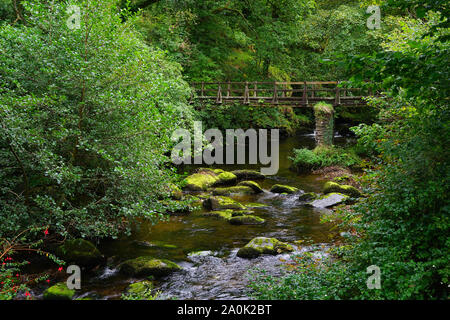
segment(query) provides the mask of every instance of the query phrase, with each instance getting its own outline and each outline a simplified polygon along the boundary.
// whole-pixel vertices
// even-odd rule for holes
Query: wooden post
[[[204,82],[202,82],[201,85],[201,97],[204,97]]]
[[[335,95],[335,104],[333,105],[337,106],[340,105],[341,101],[340,103],[340,94],[339,81],[338,81],[336,86]]]
[[[227,93],[226,97],[229,98],[230,97],[231,85],[230,81],[228,81],[227,88]]]
[[[256,98],[257,98],[257,82],[254,83],[254,88],[253,97]]]
[[[302,103],[303,103],[305,107],[306,106],[308,105],[307,88],[307,83],[308,82],[304,81],[304,86],[303,90]]]
[[[245,84],[244,97],[244,104],[248,104],[250,103],[249,98],[249,90],[248,83],[246,80]]]
[[[272,103],[277,103],[278,101],[277,85],[275,81],[274,83],[273,96]]]
[[[287,84],[284,84],[283,89],[282,95],[281,95],[283,98],[286,97]]]
[[[222,93],[221,84],[218,85],[218,90],[217,94],[216,103],[221,104],[222,102]]]

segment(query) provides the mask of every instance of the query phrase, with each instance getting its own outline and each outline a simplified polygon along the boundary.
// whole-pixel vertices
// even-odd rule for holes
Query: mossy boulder
[[[173,262],[165,259],[156,259],[152,257],[147,256],[143,256],[137,258],[128,260],[124,262],[120,265],[120,272],[127,275],[136,276],[166,276],[174,272],[178,271],[182,269],[180,266]]]
[[[231,172],[235,175],[236,175],[239,180],[261,180],[265,179],[265,176],[259,172],[254,170],[236,170]]]
[[[213,184],[213,186],[222,185],[232,185],[236,183],[237,181],[237,177],[233,173],[225,171],[217,175],[218,181]]]
[[[72,299],[75,294],[75,290],[71,289],[68,288],[66,282],[60,282],[50,287],[44,291],[43,295],[43,299],[46,300],[72,300]]]
[[[293,252],[293,247],[286,243],[282,242],[274,238],[258,237],[251,240],[247,245],[242,248],[241,247],[237,253],[237,256],[243,258],[255,258],[263,254],[268,254],[275,255],[280,253]]]
[[[319,197],[319,198],[307,204],[310,206],[317,208],[327,208],[335,206],[335,205],[340,204],[346,202],[349,198],[349,196],[339,193],[331,193]]]
[[[203,201],[203,205],[205,209],[212,210],[224,210],[229,209],[238,210],[242,210],[246,209],[246,207],[240,203],[228,197],[222,196],[213,196]]]
[[[185,189],[191,191],[205,191],[211,186],[218,181],[219,181],[219,179],[216,174],[212,171],[211,172],[207,171],[207,172],[196,173],[186,177],[185,182]]]
[[[174,184],[170,184],[169,187],[170,192],[171,196],[172,199],[177,200],[182,200],[183,196],[183,192],[182,191],[179,187]]]
[[[324,186],[323,191],[325,194],[334,193],[341,193],[352,197],[355,198],[361,197],[361,193],[359,190],[352,186],[348,185],[341,185],[335,182],[331,181],[327,182],[326,182]]]
[[[312,192],[308,193],[304,193],[300,195],[298,200],[301,201],[305,202],[307,201],[311,201],[317,198],[318,196],[318,195]]]
[[[232,218],[233,210],[224,210],[222,211],[214,211],[206,212],[201,214],[202,216],[211,217],[212,217],[228,221],[228,220]]]
[[[284,194],[282,193],[290,194],[298,192],[300,190],[297,188],[285,185],[276,184],[272,186],[270,190],[273,193],[277,193]]]
[[[82,266],[90,267],[102,264],[105,260],[100,251],[96,248],[94,244],[89,241],[82,239],[75,239],[71,240],[67,240],[60,246],[56,250],[56,254],[60,257],[67,262],[71,263],[72,262]]]
[[[228,222],[233,225],[257,225],[265,223],[265,220],[259,217],[252,215],[237,215],[239,216],[234,216],[229,219]]]
[[[259,203],[246,203],[246,207],[249,208],[260,208],[267,207],[270,205]]]
[[[255,194],[255,192],[251,187],[245,186],[234,186],[232,187],[220,188],[216,188],[212,190],[212,194],[215,195],[229,196],[230,195],[248,195]]]
[[[238,182],[238,186],[244,186],[252,188],[255,193],[262,193],[263,191],[263,190],[259,185],[259,184],[253,181],[246,180],[248,181],[243,181],[239,183]]]

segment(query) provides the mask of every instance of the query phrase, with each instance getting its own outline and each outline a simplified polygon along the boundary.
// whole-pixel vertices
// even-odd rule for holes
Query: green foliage
[[[354,132],[358,138],[357,143],[354,149],[357,154],[365,156],[375,156],[381,153],[380,143],[383,141],[386,134],[386,129],[379,124],[376,123],[371,125],[361,124],[355,127],[349,129]]]
[[[334,146],[330,147],[316,147],[313,151],[305,148],[299,149],[294,149],[294,156],[289,158],[293,161],[293,167],[300,172],[306,172],[329,166],[338,166],[351,167],[359,164],[361,160],[359,158],[354,152],[353,150]]]
[[[165,54],[146,45],[134,30],[133,25],[136,18],[126,11],[119,11],[115,1],[72,1],[81,8],[81,28],[72,30],[67,27],[66,3],[23,2],[26,24],[0,25],[0,173],[0,235],[11,235],[27,226],[49,224],[51,229],[62,235],[70,234],[85,237],[115,236],[129,229],[131,223],[140,217],[154,222],[166,212],[167,206],[157,201],[162,196],[169,196],[166,186],[177,177],[166,166],[172,143],[169,136],[177,127],[189,125],[191,110],[185,102],[190,90],[181,77],[179,65],[167,61]]]
[[[250,106],[238,104],[230,105],[223,105],[219,106],[214,104],[203,104],[196,112],[196,117],[202,121],[205,127],[212,128],[217,128],[223,130],[227,129],[250,128],[277,128],[289,134],[293,134],[295,130],[310,123],[309,118],[302,114],[297,114],[290,108],[281,108],[257,106]]]

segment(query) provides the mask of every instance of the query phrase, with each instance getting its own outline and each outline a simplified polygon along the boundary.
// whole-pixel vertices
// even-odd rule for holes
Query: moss
[[[68,288],[66,283],[64,282],[60,282],[44,291],[43,295],[43,299],[46,300],[72,300],[73,297],[76,291]]]
[[[213,196],[215,197],[210,197],[203,202],[203,206],[207,209],[212,210],[225,210],[227,209],[242,210],[246,209],[246,207],[240,203],[230,198],[223,196]]]
[[[274,238],[258,237],[253,239],[244,247],[239,249],[237,256],[244,258],[253,258],[257,257],[262,254],[268,254],[275,255],[280,253],[284,253],[293,251],[293,247],[286,243],[282,242]]]
[[[59,246],[56,251],[57,255],[67,262],[73,262],[78,264],[82,266],[94,266],[99,264],[103,262],[103,257],[99,250],[89,241],[82,239],[74,239],[65,241],[63,245]]]
[[[136,276],[147,276],[151,275],[156,276],[165,276],[177,271],[181,270],[180,266],[173,262],[165,259],[156,259],[152,257],[145,256],[132,259],[128,260],[124,262],[120,265],[120,272],[127,275]]]
[[[238,182],[238,186],[246,186],[252,188],[255,193],[262,193],[263,191],[263,190],[259,185],[259,184],[253,181],[243,181],[239,183]]]
[[[229,219],[229,223],[233,225],[256,225],[265,223],[265,220],[259,217],[252,215],[239,215],[241,216],[236,216],[232,217]]]
[[[219,195],[226,196],[234,194],[242,195],[246,195],[255,194],[254,190],[250,187],[244,186],[232,186],[234,187],[220,188],[216,188],[212,190],[212,194],[215,195]]]
[[[126,291],[128,294],[137,295],[143,296],[149,292],[153,289],[153,284],[151,281],[145,280],[144,281],[136,282],[131,284],[127,287]]]
[[[333,106],[330,104],[322,102],[319,102],[313,106],[314,113],[316,117],[324,115],[327,116],[333,115],[334,111]]]
[[[267,204],[257,203],[248,203],[247,202],[246,207],[251,208],[259,208],[268,207],[268,205]]]
[[[270,191],[274,193],[285,193],[290,194],[300,191],[297,188],[285,185],[281,185],[277,184],[275,186],[274,184],[270,190]]]
[[[349,196],[339,193],[330,193],[322,196],[306,205],[318,208],[325,208],[332,207],[338,204],[345,203],[349,200]]]
[[[317,194],[316,194],[312,192],[308,193],[304,193],[300,195],[298,200],[301,201],[309,201],[313,200],[317,198]]]
[[[217,218],[222,219],[227,221],[232,218],[232,216],[233,210],[226,210],[222,211],[212,211],[204,213],[202,213],[202,216],[214,217]]]
[[[182,191],[179,187],[174,184],[170,184],[169,187],[170,192],[171,194],[171,198],[175,200],[182,200],[183,196],[183,192]]]
[[[211,173],[196,173],[187,177],[185,180],[185,189],[192,191],[206,191],[208,187],[212,186],[212,185],[218,181],[219,181],[218,177],[213,172]]]
[[[340,193],[348,195],[355,198],[360,197],[361,197],[361,193],[359,190],[352,186],[348,185],[341,185],[335,182],[330,181],[325,183],[323,191],[325,194],[334,193]]]
[[[231,185],[236,183],[237,181],[237,176],[230,172],[223,172],[218,175],[218,179],[220,179],[213,185]]]
[[[236,175],[239,180],[248,180],[246,179],[253,180],[261,180],[265,179],[265,176],[259,172],[254,170],[236,170],[231,172]]]

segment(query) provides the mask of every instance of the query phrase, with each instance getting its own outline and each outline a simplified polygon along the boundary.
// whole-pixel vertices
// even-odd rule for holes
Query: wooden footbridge
[[[326,102],[336,106],[354,107],[367,106],[363,98],[368,96],[372,96],[372,92],[366,89],[341,87],[339,82],[335,81],[304,81],[302,82],[200,82],[190,83],[193,90],[192,102],[196,100],[199,101],[212,102],[218,104],[227,104],[240,103],[248,105],[263,106],[281,106],[304,107],[311,107],[318,102]]]

